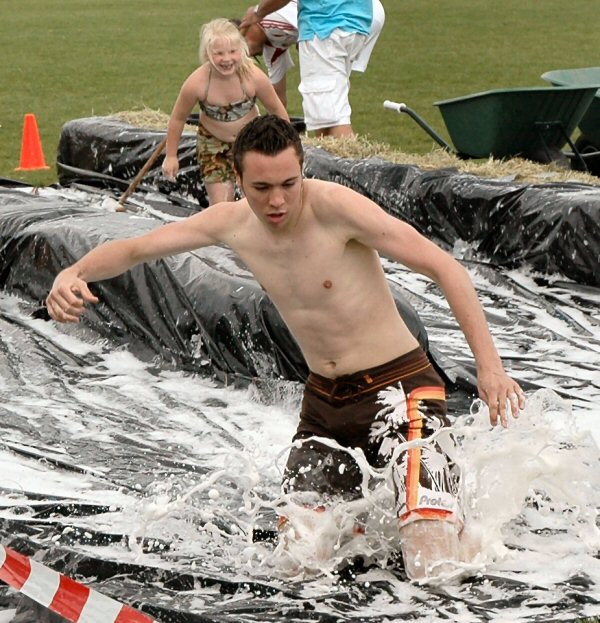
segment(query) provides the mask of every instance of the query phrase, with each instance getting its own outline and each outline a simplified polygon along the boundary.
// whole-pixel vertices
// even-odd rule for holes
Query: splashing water
[[[534,555],[561,567],[557,577],[578,572],[576,556],[562,563],[566,547],[572,552],[592,557],[600,546],[600,532],[596,524],[600,497],[600,452],[592,436],[577,425],[568,403],[550,390],[539,390],[529,396],[526,407],[507,429],[490,427],[487,407],[479,401],[474,402],[471,413],[457,419],[451,431],[457,440],[454,459],[462,474],[460,496],[464,517],[463,545],[465,562],[457,563],[455,573],[444,572],[429,581],[439,583],[487,571],[539,585],[548,585],[547,570],[538,566],[528,568]],[[360,558],[364,566],[374,565],[391,573],[397,564],[400,542],[391,483],[391,469],[377,470],[369,466],[361,452],[345,449],[363,470],[363,499],[339,502],[317,512],[318,500],[298,502],[293,495],[278,495],[270,501],[255,491],[261,486],[260,470],[247,456],[241,457],[243,470],[236,474],[222,470],[210,473],[204,481],[166,504],[164,494],[143,503],[144,526],[182,511],[194,496],[204,491],[220,504],[212,512],[205,507],[200,513],[206,531],[218,542],[230,565],[242,564],[251,577],[306,581],[317,577],[332,578],[347,565]],[[280,537],[274,546],[251,542],[252,527],[264,512],[286,517]],[[224,506],[232,506],[232,493],[238,504],[234,513],[224,513]],[[224,482],[236,482],[235,491]]]
[[[462,471],[462,503],[465,514],[465,530],[475,550],[475,562],[485,565],[499,559],[506,559],[503,568],[510,568],[510,560],[518,567],[520,552],[515,548],[520,538],[527,534],[540,536],[527,539],[528,543],[543,547],[544,558],[562,559],[564,539],[593,554],[600,546],[600,532],[597,526],[598,510],[600,506],[600,452],[591,432],[580,427],[568,403],[551,390],[539,390],[529,396],[526,407],[508,429],[489,428],[487,407],[480,402],[475,403],[472,414],[458,419],[456,432],[460,439],[457,459]]]

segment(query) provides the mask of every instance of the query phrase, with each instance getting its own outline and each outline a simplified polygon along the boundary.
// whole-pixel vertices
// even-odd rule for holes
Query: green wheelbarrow
[[[502,159],[518,156],[542,163],[564,160],[568,157],[575,157],[585,169],[584,160],[570,137],[586,112],[595,95],[598,86],[588,86],[572,87],[542,87],[498,89],[433,103],[439,109],[455,149],[435,131],[413,110],[403,104],[386,100],[383,107],[407,114],[439,144],[445,149],[463,158],[484,158],[491,157]],[[573,154],[565,154],[560,150],[568,143]]]
[[[588,109],[578,124],[579,129],[581,133],[575,143],[579,151],[586,156],[600,156],[600,89],[595,95]],[[555,86],[600,86],[600,67],[586,67],[584,68],[556,70],[545,72],[541,77]],[[599,161],[597,165],[600,169],[600,158],[595,159]]]

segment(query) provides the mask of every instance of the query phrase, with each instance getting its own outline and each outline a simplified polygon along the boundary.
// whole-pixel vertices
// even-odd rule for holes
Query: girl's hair
[[[247,43],[237,27],[232,21],[222,18],[217,18],[203,25],[200,31],[200,42],[199,53],[200,63],[203,64],[210,61],[210,55],[216,41],[223,39],[233,46],[241,48],[241,57],[239,71],[240,75],[245,78],[249,78],[254,63],[249,55]]]

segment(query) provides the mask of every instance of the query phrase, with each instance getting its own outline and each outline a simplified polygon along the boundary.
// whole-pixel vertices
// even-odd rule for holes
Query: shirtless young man
[[[316,491],[324,496],[332,493],[358,497],[356,470],[332,466],[333,450],[311,436],[328,437],[347,447],[360,447],[374,466],[385,463],[390,436],[397,441],[424,439],[447,423],[444,386],[399,315],[382,268],[379,253],[433,279],[442,288],[476,358],[480,396],[489,404],[491,423],[507,425],[509,411],[516,416],[525,399],[519,385],[506,374],[491,337],[485,317],[468,274],[460,264],[409,225],[393,217],[366,198],[339,184],[302,178],[303,151],[299,137],[291,123],[272,115],[254,118],[239,134],[234,145],[234,164],[245,199],[217,204],[183,221],[162,226],[143,236],[104,243],[58,275],[47,299],[49,313],[57,321],[78,322],[86,304],[99,302],[86,284],[116,276],[140,263],[210,245],[225,244],[241,257],[274,302],[300,346],[310,370],[296,439],[305,440],[291,451],[284,486],[289,491]],[[405,567],[411,579],[436,574],[439,561],[458,558],[460,525],[449,459],[436,441],[425,447],[411,449],[400,458],[394,476]],[[433,480],[422,458],[433,451],[439,471]],[[397,409],[390,420],[390,408],[377,401],[393,393]]]

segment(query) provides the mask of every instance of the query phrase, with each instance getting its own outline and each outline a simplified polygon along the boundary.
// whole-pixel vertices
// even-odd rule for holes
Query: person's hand
[[[245,15],[240,24],[239,28],[241,33],[244,34],[247,29],[252,26],[260,22],[254,6],[248,8]]]
[[[519,410],[524,408],[525,404],[525,395],[518,383],[508,376],[502,367],[498,369],[492,370],[479,371],[478,375],[479,395],[488,405],[491,425],[495,426],[500,422],[503,427],[507,427],[508,423],[509,411],[515,419],[519,416]]]
[[[52,288],[46,300],[46,303],[49,315],[55,320],[62,322],[79,322],[81,316],[85,308],[86,303],[98,303],[99,299],[91,293],[86,282],[78,277],[69,268],[59,273],[55,280]]]
[[[163,161],[162,166],[162,170],[164,175],[167,179],[174,182],[179,170],[179,161],[177,156],[166,156]]]

